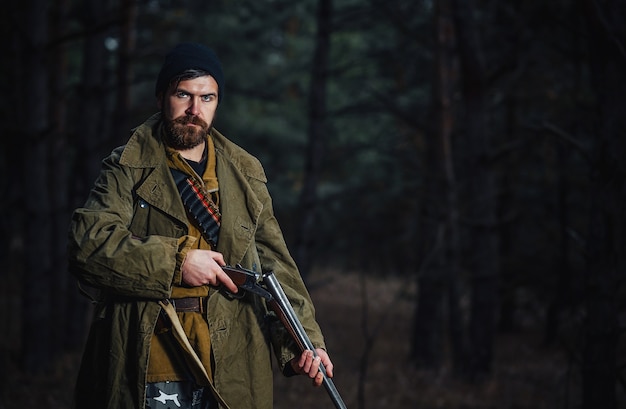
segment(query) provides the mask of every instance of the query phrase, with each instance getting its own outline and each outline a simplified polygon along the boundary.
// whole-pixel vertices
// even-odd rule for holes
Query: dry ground
[[[309,282],[312,297],[317,307],[318,320],[324,330],[328,346],[335,365],[335,385],[349,408],[358,409],[357,396],[361,379],[364,387],[365,408],[526,409],[579,408],[579,383],[576,371],[560,350],[542,348],[539,336],[529,333],[501,336],[497,340],[495,365],[493,377],[479,385],[469,385],[453,378],[447,370],[436,373],[415,370],[406,363],[409,355],[409,335],[415,291],[411,282],[393,278],[363,279],[357,274],[340,275],[327,272],[316,274]],[[3,386],[3,395],[0,400],[0,409],[64,409],[69,408],[70,394],[76,371],[77,356],[69,356],[61,359],[57,375],[40,379],[12,374]],[[324,388],[312,388],[309,381],[303,377],[285,378],[277,374],[275,378],[275,409],[333,408]],[[367,372],[362,379],[360,368],[365,355],[365,333],[373,336],[373,347],[367,356]],[[367,328],[362,325],[365,315],[368,323]]]
[[[493,377],[479,385],[469,385],[457,380],[446,369],[438,373],[416,370],[408,366],[410,326],[414,307],[415,289],[412,280],[402,280],[395,278],[368,278],[364,281],[356,273],[341,277],[328,272],[311,279],[311,295],[317,307],[317,316],[327,339],[328,348],[336,368],[334,381],[348,408],[371,409],[375,408],[516,409],[578,408],[578,377],[571,369],[562,350],[541,348],[541,337],[526,333],[498,337],[496,349],[496,360]],[[304,378],[286,379],[277,378],[275,382],[277,390],[276,408],[307,408],[333,407],[324,389],[313,389]],[[360,379],[359,368],[365,354],[365,334],[374,335],[373,347],[367,356],[367,372],[364,382],[364,407],[359,407],[357,396]],[[366,314],[368,327],[362,325]],[[317,285],[324,281],[331,283],[326,285]]]

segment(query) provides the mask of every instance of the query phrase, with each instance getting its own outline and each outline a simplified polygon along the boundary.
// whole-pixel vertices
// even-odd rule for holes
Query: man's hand
[[[313,385],[317,387],[321,385],[323,381],[323,374],[319,369],[320,363],[324,365],[328,378],[333,378],[333,365],[326,351],[319,348],[315,350],[317,357],[315,357],[312,351],[308,350],[304,351],[299,358],[297,357],[292,359],[290,363],[295,372],[299,374],[308,375],[313,381]]]
[[[195,287],[197,286],[208,285],[216,287],[223,285],[232,293],[238,293],[238,288],[226,273],[220,267],[226,265],[222,253],[207,250],[193,249],[188,251],[181,268],[182,280],[187,285]]]

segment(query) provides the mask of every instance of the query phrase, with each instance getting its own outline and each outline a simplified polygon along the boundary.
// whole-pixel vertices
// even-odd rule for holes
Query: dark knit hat
[[[166,56],[164,62],[157,79],[155,90],[155,96],[164,91],[171,80],[177,75],[188,69],[198,69],[206,71],[214,78],[218,85],[218,99],[221,100],[224,94],[224,78],[221,65],[214,51],[204,45],[197,43],[181,43],[174,47]]]

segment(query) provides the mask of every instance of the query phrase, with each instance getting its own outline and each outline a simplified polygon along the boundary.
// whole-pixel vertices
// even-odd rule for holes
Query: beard
[[[191,149],[203,143],[211,125],[196,116],[184,116],[171,120],[164,120],[166,139],[169,146],[177,150],[186,150]],[[198,125],[196,127],[188,126],[190,124]]]

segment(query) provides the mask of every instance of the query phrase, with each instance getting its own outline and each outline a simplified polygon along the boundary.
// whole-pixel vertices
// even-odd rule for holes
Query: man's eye
[[[204,102],[208,102],[212,101],[215,97],[214,95],[204,95],[202,98],[202,99]]]
[[[176,94],[177,97],[182,98],[186,97],[189,95],[186,92],[178,91]]]

